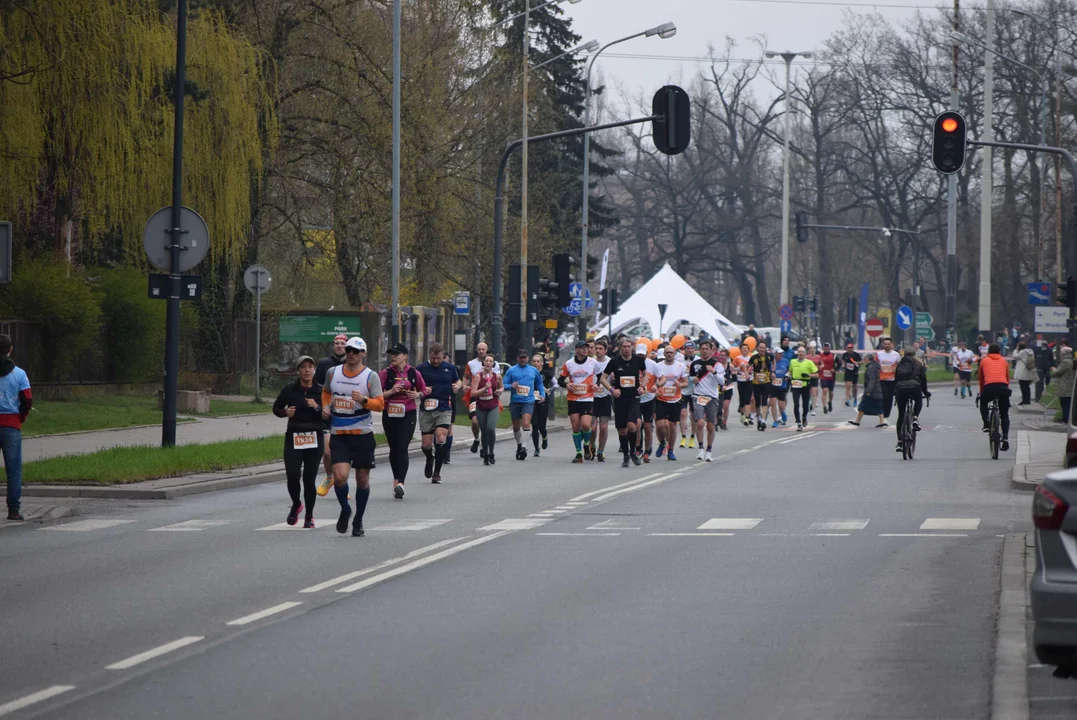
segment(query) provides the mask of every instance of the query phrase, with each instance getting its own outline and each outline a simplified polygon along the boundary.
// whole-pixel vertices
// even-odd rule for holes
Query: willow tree
[[[26,233],[51,236],[58,250],[73,226],[84,248],[111,241],[129,262],[141,260],[141,229],[151,213],[170,202],[171,190],[175,45],[175,22],[161,13],[155,0],[0,0],[0,178],[0,215],[15,220]],[[189,23],[185,126],[184,201],[204,215],[210,227],[212,255],[232,259],[243,248],[250,214],[250,187],[260,178],[264,137],[259,132],[259,115],[265,111],[266,97],[256,49],[229,29],[217,12],[201,11]]]

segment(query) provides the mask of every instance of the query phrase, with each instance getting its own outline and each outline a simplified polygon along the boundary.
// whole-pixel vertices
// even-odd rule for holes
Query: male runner
[[[633,342],[627,336],[620,341],[618,354],[611,359],[602,377],[601,381],[614,397],[614,418],[620,441],[621,450],[623,455],[622,467],[628,467],[629,461],[637,466],[641,465],[641,460],[635,451],[638,424],[637,421],[640,416],[639,399],[646,370],[645,357],[633,354]]]
[[[717,426],[723,431],[728,430],[728,424],[729,410],[736,385],[736,380],[733,371],[732,361],[727,350],[723,348],[718,351],[719,362],[722,366],[725,378],[723,386],[722,405],[722,409]]]
[[[428,361],[419,365],[416,369],[422,376],[426,385],[426,396],[422,399],[418,414],[422,445],[422,451],[426,458],[424,474],[434,484],[440,484],[441,480],[440,472],[447,452],[447,442],[452,421],[452,413],[453,395],[460,389],[462,382],[454,365],[444,361],[444,349],[439,343],[432,343],[428,351]]]
[[[810,380],[811,407],[810,412],[812,416],[816,415],[815,409],[818,405],[819,397],[819,378],[817,373],[816,376]],[[821,367],[821,356],[817,348],[817,343],[813,340],[808,343],[806,359],[812,361],[817,367]]]
[[[324,387],[327,373],[330,368],[344,364],[345,358],[345,345],[348,339],[346,334],[341,333],[336,335],[333,342],[333,354],[319,360],[316,366],[313,383]],[[330,428],[328,423],[324,430],[324,436],[323,464],[327,475],[317,489],[317,494],[322,497],[326,496],[335,483],[330,451]]]
[[[786,359],[785,352],[776,352],[774,356],[774,366],[769,393],[769,398],[771,413],[773,420],[772,428],[777,428],[786,424],[787,420],[786,410],[789,386],[788,374],[791,360]]]
[[[503,378],[504,388],[511,392],[510,411],[514,436],[517,444],[516,459],[521,461],[527,459],[527,451],[523,444],[524,437],[531,434],[531,420],[535,404],[545,400],[545,393],[541,373],[530,364],[530,353],[522,347],[517,354],[517,364],[506,371]]]
[[[608,427],[612,412],[613,398],[609,390],[597,381],[605,371],[610,360],[608,355],[609,341],[605,338],[599,338],[594,343],[595,350],[594,361],[597,369],[596,373],[596,382],[593,393],[593,406],[592,429],[590,440],[590,459],[605,462],[604,452],[608,436]]]
[[[677,427],[681,412],[683,392],[688,385],[688,371],[684,363],[676,360],[676,349],[668,344],[663,350],[663,362],[657,363],[655,368],[657,397],[656,410],[657,433],[659,442],[656,457],[660,458],[668,446],[667,460],[675,462],[674,448],[676,443]]]
[[[691,420],[692,408],[694,401],[693,391],[694,385],[694,380],[689,374],[689,386],[682,395],[682,406],[680,418],[680,429],[681,435],[680,448],[695,448],[696,444],[695,431],[695,421]],[[687,340],[683,347],[683,363],[689,368],[696,358],[697,346],[693,340]]]
[[[830,343],[825,341],[819,360],[816,364],[819,372],[819,379],[821,391],[821,399],[824,414],[833,413],[833,400],[835,388],[835,367],[836,357],[832,352]]]
[[[716,346],[715,341],[708,338],[700,343],[701,357],[694,360],[688,372],[695,379],[693,417],[696,423],[696,434],[700,441],[700,447],[697,460],[713,461],[712,451],[716,427],[721,410],[724,381],[724,370],[714,353]],[[706,436],[706,448],[702,443]],[[707,431],[704,435],[704,425]]]
[[[967,393],[971,399],[972,395],[970,384],[972,372],[972,365],[976,358],[976,354],[967,348],[967,344],[963,341],[958,342],[957,352],[953,353],[953,357],[957,371],[957,378],[960,384],[960,394],[961,398],[965,398]]]
[[[735,376],[738,395],[739,410],[742,424],[747,427],[753,424],[754,412],[754,399],[752,395],[752,377],[749,362],[753,353],[747,344],[741,344],[740,353],[734,362]]]
[[[844,369],[845,395],[845,405],[848,407],[856,407],[857,403],[859,370],[862,358],[855,350],[854,343],[848,342],[846,345],[846,351],[841,357],[840,363]]]
[[[749,359],[749,367],[751,371],[753,400],[757,413],[757,429],[762,432],[766,430],[766,414],[768,406],[770,382],[774,367],[774,359],[767,351],[766,342],[758,342],[755,354]]]
[[[589,345],[588,341],[580,340],[575,344],[575,355],[562,365],[557,382],[567,390],[567,400],[568,412],[576,454],[573,463],[582,463],[584,459],[591,460],[593,456],[591,442],[593,421],[592,416],[595,401],[594,396],[595,386],[601,371],[595,359],[587,355]]]
[[[888,421],[892,410],[895,391],[895,373],[897,364],[902,356],[894,350],[892,340],[887,336],[883,341],[883,350],[878,352],[876,356],[880,364],[880,383],[883,395],[883,416]]]
[[[651,452],[653,445],[653,431],[656,396],[655,389],[655,374],[656,362],[649,356],[654,354],[645,343],[638,343],[636,347],[636,354],[645,358],[645,373],[643,386],[640,397],[640,409],[642,432],[638,433],[638,444],[636,450],[644,463],[650,463]]]

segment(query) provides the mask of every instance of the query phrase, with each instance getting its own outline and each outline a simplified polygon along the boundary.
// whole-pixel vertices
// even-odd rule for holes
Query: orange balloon
[[[656,338],[649,341],[650,343],[650,350],[656,352],[663,341],[660,338]]]
[[[752,337],[753,336],[748,336],[743,340],[743,344],[747,345],[753,352],[756,348],[757,342],[756,338]]]
[[[741,355],[741,350],[737,347],[732,347],[728,350],[730,358],[735,359],[739,358]]]
[[[675,349],[680,350],[686,342],[686,338],[680,334],[676,334],[670,339],[670,343]]]

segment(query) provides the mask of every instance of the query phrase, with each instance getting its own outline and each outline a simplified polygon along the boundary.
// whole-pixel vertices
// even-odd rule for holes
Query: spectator
[[[1026,406],[1031,404],[1031,391],[1032,383],[1036,381],[1038,377],[1036,369],[1036,356],[1032,349],[1027,347],[1026,343],[1022,341],[1017,343],[1014,359],[1014,376],[1019,382],[1022,398],[1019,405]]]
[[[1050,371],[1050,376],[1058,379],[1056,386],[1056,394],[1059,399],[1062,412],[1061,422],[1068,423],[1070,416],[1070,408],[1074,385],[1074,365],[1072,348],[1064,345],[1060,352],[1060,359],[1057,367]]]
[[[769,348],[773,347],[773,343],[771,335],[768,331],[764,337],[764,341],[767,347]]]
[[[753,324],[749,322],[747,329],[742,333],[741,339],[742,341],[750,336],[758,341],[758,334],[755,329]]]
[[[1049,379],[1048,374],[1053,364],[1053,359],[1050,347],[1040,336],[1037,336],[1036,347],[1036,370],[1037,376],[1035,390],[1035,398],[1036,402],[1040,402],[1044,391],[1045,383],[1045,379]]]
[[[859,426],[863,417],[867,415],[875,415],[879,421],[875,428],[886,428],[887,424],[883,416],[883,394],[881,380],[881,367],[874,354],[868,352],[865,356],[865,376],[864,389],[856,420],[848,422],[855,426]]]
[[[21,465],[22,439],[21,428],[31,410],[32,402],[31,388],[25,371],[15,365],[11,357],[13,349],[11,338],[5,334],[0,334],[0,448],[2,452],[7,479],[7,496],[8,520],[23,521],[24,517],[20,514],[22,469]]]

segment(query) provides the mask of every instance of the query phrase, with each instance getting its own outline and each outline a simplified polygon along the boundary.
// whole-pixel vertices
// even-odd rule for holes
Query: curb
[[[25,521],[10,521],[0,517],[0,531],[7,529],[27,526],[31,524],[36,525],[47,525],[78,514],[77,508],[69,506],[54,506],[43,505],[39,506],[31,506],[31,509],[23,508]]]
[[[991,720],[1029,720],[1029,705],[1027,683],[1027,654],[1026,621],[1027,611],[1026,554],[1027,534],[1008,534],[1003,542],[994,660],[991,688]]]
[[[22,492],[24,497],[82,498],[105,498],[129,500],[170,500],[198,494],[238,488],[285,480],[282,461],[271,470],[220,477],[162,488],[142,488],[126,486],[24,485]],[[384,447],[374,454],[377,461],[388,461],[388,451]],[[555,424],[547,427],[548,434],[564,431],[566,426]],[[409,459],[422,456],[421,446],[409,451]],[[511,429],[498,431],[497,440],[511,437]],[[156,481],[143,481],[151,484]]]
[[[1034,491],[1038,483],[1027,479],[1027,468],[1032,464],[1031,447],[1027,433],[1016,433],[1016,438],[1014,446],[1014,464],[1011,477],[1011,488],[1022,491]]]

